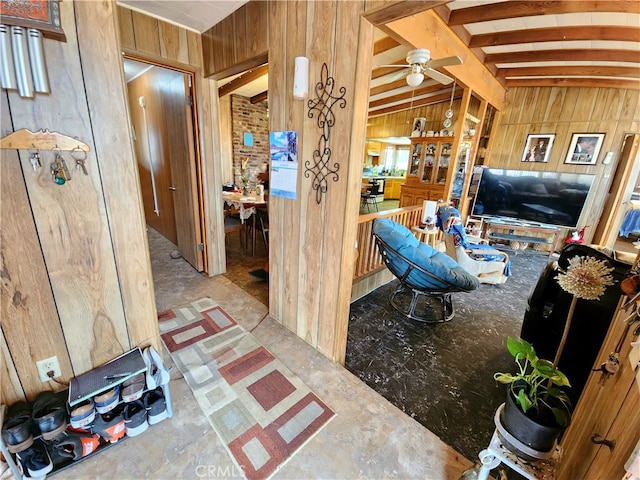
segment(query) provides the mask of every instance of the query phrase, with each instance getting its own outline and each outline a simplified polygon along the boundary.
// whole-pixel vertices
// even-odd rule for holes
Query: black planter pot
[[[514,438],[503,438],[509,435],[501,435],[503,442],[507,448],[523,458],[534,459],[544,458],[550,456],[555,447],[556,441],[560,434],[568,427],[568,421],[566,426],[558,426],[554,420],[554,425],[548,425],[542,424],[527,416],[523,412],[515,401],[510,391],[508,391],[506,401],[499,417],[500,425]],[[569,411],[566,410],[567,418],[569,418]]]

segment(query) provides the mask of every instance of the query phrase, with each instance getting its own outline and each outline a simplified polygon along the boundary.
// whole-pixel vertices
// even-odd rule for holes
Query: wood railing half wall
[[[356,282],[385,268],[381,257],[378,251],[372,232],[373,220],[380,218],[389,218],[395,222],[406,226],[410,228],[421,223],[423,209],[422,205],[416,205],[407,207],[399,208],[382,212],[363,215],[359,216],[359,221],[357,237],[357,243],[358,257],[355,265],[353,282]]]

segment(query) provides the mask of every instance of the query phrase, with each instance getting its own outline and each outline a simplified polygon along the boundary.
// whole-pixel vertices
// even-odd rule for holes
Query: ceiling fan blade
[[[444,85],[447,85],[453,82],[453,78],[450,77],[430,68],[427,68],[423,71],[425,75],[426,75]]]
[[[444,66],[455,65],[459,65],[463,63],[462,59],[458,56],[450,56],[452,57],[447,57],[434,60],[427,62],[427,66],[430,68],[436,68]]]
[[[387,79],[385,83],[390,83],[400,79],[401,78],[405,77],[408,73],[408,69],[404,69],[398,72],[397,72]]]
[[[400,64],[396,65],[379,65],[374,68],[389,68],[393,67],[398,68],[406,68],[409,66],[406,64]]]

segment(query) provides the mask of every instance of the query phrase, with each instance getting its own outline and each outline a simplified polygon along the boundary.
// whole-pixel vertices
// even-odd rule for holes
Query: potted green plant
[[[568,378],[551,361],[538,358],[533,346],[525,340],[508,337],[507,348],[519,368],[515,374],[499,372],[494,374],[494,380],[508,385],[507,398],[499,418],[502,427],[521,444],[541,454],[537,456],[523,450],[506,439],[502,439],[516,453],[525,457],[542,458],[553,449],[556,439],[569,424],[571,415],[569,407],[569,399],[562,387],[571,387]]]
[[[498,418],[502,426],[522,447],[502,438],[512,451],[526,458],[545,458],[552,450],[557,437],[570,423],[569,399],[562,387],[570,387],[569,379],[556,367],[560,361],[578,299],[597,300],[603,295],[606,287],[614,283],[611,273],[614,269],[607,262],[590,257],[576,256],[570,260],[569,265],[565,271],[560,270],[556,278],[559,286],[572,295],[572,300],[564,327],[563,334],[553,361],[539,359],[532,345],[521,339],[507,338],[507,349],[514,358],[519,370],[516,374],[497,373],[493,376],[498,382],[509,385],[507,400],[501,413]]]

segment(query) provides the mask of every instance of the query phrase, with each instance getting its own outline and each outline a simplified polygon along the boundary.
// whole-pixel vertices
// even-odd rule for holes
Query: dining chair
[[[242,223],[240,219],[233,216],[229,216],[225,214],[224,220],[225,234],[225,241],[228,245],[229,241],[228,234],[236,231],[239,232],[239,235],[241,250],[243,253],[245,251],[245,247],[246,225]]]
[[[258,215],[258,218],[265,248],[268,253],[269,245],[269,222],[268,207],[264,207],[257,207],[256,211]],[[255,249],[255,243],[254,246]]]
[[[365,192],[361,193],[361,208],[366,206],[369,213],[371,208],[369,206],[372,202],[378,212],[378,205],[377,207],[376,197],[378,194],[380,185],[377,183],[373,183]]]
[[[252,256],[255,256],[258,231],[259,230],[262,236],[266,251],[268,252],[269,244],[268,234],[269,228],[268,208],[265,206],[255,206],[255,212],[250,220],[246,222],[247,226],[247,241],[251,238],[252,246]]]

